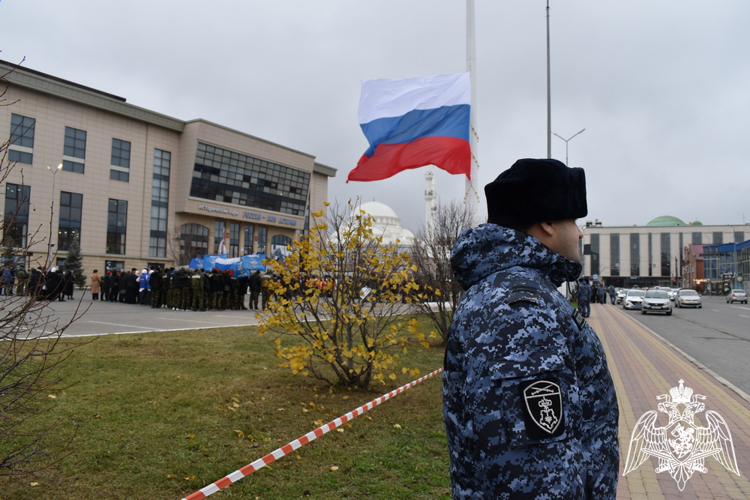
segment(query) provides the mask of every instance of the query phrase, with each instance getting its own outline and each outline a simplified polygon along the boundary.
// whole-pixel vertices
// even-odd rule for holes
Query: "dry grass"
[[[60,370],[65,382],[73,385],[55,394],[52,417],[63,419],[62,432],[77,430],[73,454],[39,478],[14,481],[3,486],[3,499],[126,499],[183,498],[317,427],[411,380],[404,376],[389,386],[375,385],[368,391],[336,390],[277,368],[270,339],[258,337],[255,328],[224,329],[103,337],[79,348]],[[448,456],[442,417],[440,379],[437,375],[344,425],[341,432],[334,431],[213,495],[212,498],[288,499],[295,498],[343,499],[348,498],[426,499],[449,498]],[[442,365],[443,348],[424,349],[415,346],[407,353],[409,366],[416,366],[425,374]]]

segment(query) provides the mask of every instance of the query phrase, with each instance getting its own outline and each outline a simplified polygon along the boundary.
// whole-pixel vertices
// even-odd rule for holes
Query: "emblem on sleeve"
[[[561,392],[558,384],[547,380],[539,380],[527,386],[523,391],[527,423],[529,420],[544,433],[539,437],[558,435],[558,431],[562,431],[561,424],[563,420],[563,409]],[[530,437],[538,433],[527,427]]]

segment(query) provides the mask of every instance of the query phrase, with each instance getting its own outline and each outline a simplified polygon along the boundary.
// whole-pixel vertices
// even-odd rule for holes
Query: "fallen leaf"
[[[401,429],[401,426],[398,424],[394,424],[394,426],[393,427],[397,429]]]
[[[332,466],[328,469],[331,471],[336,471],[340,468],[337,466]]]
[[[195,479],[195,477],[196,476],[192,475],[188,477],[183,478],[187,481],[191,481]]]
[[[348,400],[349,398],[349,396],[345,396],[344,395],[343,400]]]
[[[233,401],[232,405],[234,408],[238,408],[240,405],[238,403],[234,402]]]
[[[175,474],[170,474],[166,476],[167,479],[171,479],[175,477]]]
[[[33,487],[39,486],[39,483],[37,482],[32,482],[31,481],[30,486]]]
[[[234,430],[234,431],[239,437],[243,437],[244,436],[244,432],[240,430]]]
[[[230,399],[235,402],[239,403],[239,400],[237,398],[233,397]]]
[[[310,411],[306,409],[301,410],[305,413],[307,413]]]
[[[228,407],[226,408],[232,411],[236,411],[236,409],[231,407]]]
[[[169,395],[164,395],[163,397],[167,399],[171,398],[170,397]]]
[[[49,394],[51,395],[48,395],[49,398],[55,399],[58,397],[54,395]]]
[[[224,411],[226,410],[222,407],[218,408],[218,411]]]
[[[185,436],[185,438],[190,440],[194,439],[195,435],[194,434],[190,434],[190,435]]]
[[[336,428],[337,432],[342,433],[344,433],[344,429],[338,428],[337,430]]]

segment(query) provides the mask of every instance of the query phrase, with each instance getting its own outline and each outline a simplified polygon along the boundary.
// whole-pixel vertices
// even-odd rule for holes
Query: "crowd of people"
[[[605,304],[607,303],[607,297],[608,295],[613,306],[616,302],[616,289],[611,284],[608,288],[601,284],[593,289],[586,278],[582,278],[578,285],[578,289],[575,296],[578,302],[578,310],[585,319],[590,316],[590,302]]]
[[[32,295],[41,300],[56,300],[63,301],[73,299],[75,280],[72,271],[64,272],[55,266],[45,272],[42,268],[33,269],[29,272],[23,267],[12,268],[4,267],[0,276],[0,294],[6,296],[21,296]]]
[[[130,272],[108,271],[102,276],[95,269],[91,278],[91,286],[92,300],[137,304],[158,308],[168,308],[174,310],[200,311],[214,310],[265,309],[269,295],[267,284],[270,278],[255,271],[250,276],[236,277],[232,271],[172,268],[166,270],[156,269],[138,271],[134,267]],[[245,296],[250,293],[249,307],[245,307]]]

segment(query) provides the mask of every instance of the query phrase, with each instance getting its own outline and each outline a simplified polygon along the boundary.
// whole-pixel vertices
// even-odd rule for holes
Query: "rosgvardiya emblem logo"
[[[706,457],[713,457],[730,472],[741,475],[737,463],[731,434],[725,421],[718,413],[710,410],[704,414],[708,427],[698,427],[694,421],[695,415],[705,410],[705,404],[698,401],[707,399],[704,395],[693,394],[693,390],[683,385],[684,381],[679,379],[679,387],[670,388],[670,393],[657,396],[657,400],[665,400],[657,405],[660,412],[668,413],[669,421],[665,427],[656,427],[657,412],[652,410],[643,414],[636,424],[631,437],[625,469],[624,476],[636,469],[651,456],[659,458],[656,473],[669,472],[681,491],[694,472],[708,473],[704,461]]]

